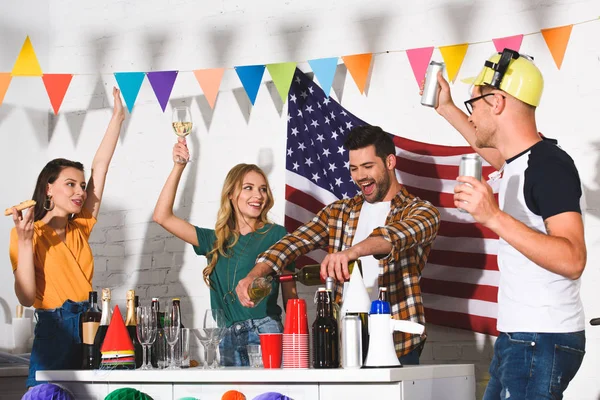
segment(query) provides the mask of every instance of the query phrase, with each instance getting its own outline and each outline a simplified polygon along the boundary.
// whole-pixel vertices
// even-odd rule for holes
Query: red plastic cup
[[[283,333],[262,333],[259,334],[261,349],[263,365],[265,369],[281,368],[282,360],[282,343]]]
[[[284,327],[284,334],[308,334],[308,323],[306,307],[306,301],[303,299],[289,299],[286,306],[286,317]]]

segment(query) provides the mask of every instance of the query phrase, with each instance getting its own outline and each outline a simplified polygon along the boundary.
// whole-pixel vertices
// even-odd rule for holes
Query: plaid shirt
[[[433,242],[437,234],[440,222],[440,214],[433,205],[412,195],[403,186],[391,202],[390,211],[386,219],[386,226],[376,228],[369,237],[381,237],[392,244],[392,249],[389,255],[379,256],[379,275],[378,286],[387,288],[393,318],[425,324],[424,309],[419,281]],[[322,209],[311,221],[285,236],[268,250],[258,256],[257,262],[264,262],[270,265],[279,274],[283,267],[302,255],[319,248],[328,248],[329,254],[351,248],[364,198],[360,192],[356,197],[337,201]],[[425,340],[425,336],[413,335],[395,331],[394,338],[396,352],[399,357],[407,354]],[[338,285],[337,289],[336,301],[340,302],[343,285]]]

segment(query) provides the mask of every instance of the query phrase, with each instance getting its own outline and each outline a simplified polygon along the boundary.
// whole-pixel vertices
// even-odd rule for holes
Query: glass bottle
[[[339,368],[338,328],[336,320],[332,317],[332,301],[328,291],[324,288],[319,288],[316,294],[317,302],[317,316],[312,326],[313,346],[313,368]]]
[[[94,369],[98,369],[100,366],[101,358],[101,354],[100,350],[104,341],[112,316],[112,309],[110,304],[111,300],[111,290],[108,288],[103,288],[102,291],[102,311],[100,323],[94,340],[94,345],[96,349],[97,358],[97,362]]]
[[[334,289],[335,285],[335,279],[330,276],[326,278],[326,289],[331,299],[332,303],[332,315],[336,322],[338,327],[338,353],[340,356],[340,366],[342,361],[341,359],[342,351],[341,347],[342,343],[341,338],[341,326],[342,328],[341,319],[341,312],[339,304],[335,300],[335,293]]]
[[[175,365],[180,367],[182,362],[182,342],[181,337],[182,333],[181,333],[184,326],[182,322],[183,318],[181,311],[180,298],[172,298],[172,304],[175,309],[175,307],[179,310],[180,320],[180,331],[178,340],[174,347],[175,353]]]
[[[136,331],[137,323],[135,307],[135,290],[128,290],[126,295],[127,305],[126,323],[125,324],[130,337],[132,341],[134,346],[135,360],[135,364],[136,368],[141,367],[143,360],[142,347],[138,340]]]
[[[156,339],[150,348],[150,357],[151,363],[154,368],[158,368],[159,367],[158,363],[159,357],[160,340],[164,341],[164,332],[162,331],[164,323],[164,313],[160,312],[160,303],[159,298],[152,298],[151,307],[154,312],[156,312],[157,318],[157,334]]]
[[[89,291],[89,301],[90,307],[87,311],[83,313],[81,318],[82,324],[82,350],[83,354],[82,369],[95,369],[100,360],[98,356],[99,348],[97,349],[95,345],[95,339],[101,319],[102,313],[97,304],[97,291]]]

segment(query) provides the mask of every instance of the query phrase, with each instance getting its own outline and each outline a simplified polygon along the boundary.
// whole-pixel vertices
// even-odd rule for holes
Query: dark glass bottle
[[[142,347],[137,337],[137,323],[135,303],[135,290],[128,290],[126,296],[127,303],[126,326],[127,330],[132,341],[134,346],[135,360],[135,364],[136,368],[141,367],[143,360]]]
[[[151,363],[154,368],[158,368],[158,358],[157,358],[159,346],[159,340],[164,340],[162,331],[164,323],[164,312],[160,312],[160,303],[159,298],[152,298],[151,306],[152,310],[156,312],[157,318],[157,335],[156,339],[153,344],[149,347],[150,351],[150,357]]]
[[[82,324],[82,350],[83,356],[82,365],[82,369],[95,369],[99,363],[99,349],[95,345],[95,339],[98,328],[100,324],[102,313],[97,304],[97,292],[92,290],[89,294],[89,300],[90,308],[81,316]]]
[[[111,300],[111,290],[108,288],[103,288],[102,291],[102,313],[100,322],[94,341],[94,345],[96,349],[97,361],[94,369],[99,369],[101,360],[101,353],[100,351],[110,323],[112,316],[112,309],[110,304]]]
[[[312,326],[313,346],[313,368],[338,368],[339,363],[338,328],[336,320],[332,317],[332,301],[328,291],[324,288],[319,288],[316,295],[317,299],[317,316]]]

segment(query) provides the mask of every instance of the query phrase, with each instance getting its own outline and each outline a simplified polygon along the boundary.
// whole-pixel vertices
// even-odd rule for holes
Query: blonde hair
[[[267,215],[274,204],[273,196],[269,184],[267,177],[260,167],[254,164],[246,164],[242,163],[233,167],[228,173],[222,188],[220,206],[215,227],[215,231],[216,239],[213,245],[213,249],[207,254],[208,263],[207,267],[203,270],[203,278],[207,286],[211,287],[210,276],[214,269],[220,256],[226,257],[230,257],[229,250],[234,247],[239,238],[238,223],[233,202],[237,202],[240,193],[242,188],[244,177],[250,172],[255,172],[261,175],[265,179],[266,185],[266,198],[264,206],[258,219],[257,227],[262,227],[269,222]]]

